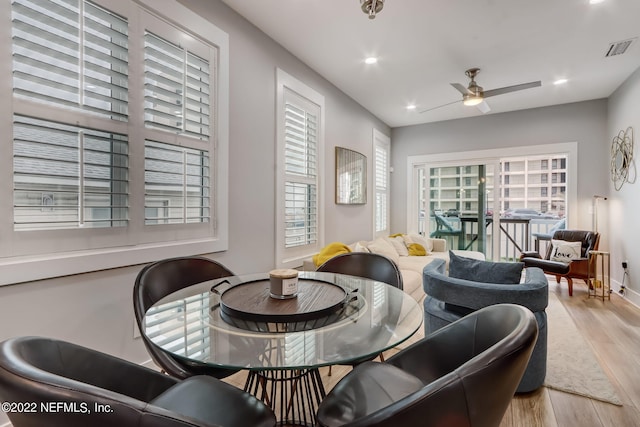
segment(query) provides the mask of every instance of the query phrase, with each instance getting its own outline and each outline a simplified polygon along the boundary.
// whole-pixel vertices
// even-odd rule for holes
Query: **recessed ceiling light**
[[[555,85],[562,85],[567,83],[568,81],[568,79],[564,78],[560,78],[562,79],[558,79],[552,83]]]
[[[589,0],[589,3],[592,4],[596,4],[604,2],[606,0]]]
[[[407,105],[406,109],[409,110],[414,110],[416,109],[416,105],[412,104],[408,105]]]
[[[368,64],[373,64],[377,63],[378,59],[375,57],[368,57],[365,59],[365,63]]]

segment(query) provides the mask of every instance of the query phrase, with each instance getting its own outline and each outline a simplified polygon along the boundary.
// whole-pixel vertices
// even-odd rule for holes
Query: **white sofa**
[[[404,291],[410,294],[416,301],[420,302],[425,296],[422,284],[422,272],[425,266],[435,259],[444,259],[448,269],[449,255],[445,239],[430,238],[414,235],[409,235],[409,241],[421,242],[421,244],[426,250],[428,254],[425,256],[411,256],[399,246],[401,239],[397,239],[393,242],[394,238],[381,238],[371,241],[361,241],[348,245],[352,251],[366,251],[378,253],[392,259],[398,266],[402,275]],[[481,252],[471,251],[453,250],[454,253],[467,257],[477,259],[484,260],[485,258]],[[307,258],[303,264],[303,270],[310,271],[314,271],[316,266],[312,258]]]

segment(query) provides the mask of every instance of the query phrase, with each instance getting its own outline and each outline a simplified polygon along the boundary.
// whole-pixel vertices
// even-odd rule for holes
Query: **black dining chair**
[[[379,254],[363,252],[351,252],[338,255],[328,260],[317,268],[317,272],[327,272],[361,277],[377,281],[386,283],[403,291],[403,285],[402,276],[397,265],[391,259]],[[374,356],[353,361],[349,365],[354,366],[363,362],[374,359],[379,356],[382,361],[385,357],[381,353]],[[331,368],[328,373],[331,375]]]
[[[537,339],[538,329],[536,320],[532,312],[524,307],[512,304],[497,304],[474,312],[439,330],[393,356],[385,362],[366,362],[356,367],[337,384],[321,403],[317,413],[318,427],[393,427],[452,426],[497,427],[502,420],[525,370]]]
[[[328,260],[317,268],[317,272],[328,272],[362,277],[386,283],[399,289],[403,290],[402,276],[397,265],[391,259],[379,254],[363,252],[351,252],[338,255]]]
[[[168,374],[180,379],[184,379],[194,375],[207,375],[218,378],[224,378],[239,371],[220,368],[192,363],[187,364],[159,348],[149,340],[145,333],[144,326],[144,315],[150,307],[165,296],[189,286],[207,281],[234,275],[231,271],[216,261],[203,257],[178,257],[161,260],[148,265],[139,272],[136,279],[133,292],[133,303],[136,320],[145,346],[155,363]]]
[[[14,427],[214,427],[237,427],[241,426],[264,427],[276,426],[276,418],[272,410],[250,394],[210,376],[193,376],[185,380],[180,380],[119,358],[68,342],[40,337],[17,337],[0,343],[0,398],[4,402],[15,402],[15,410],[5,411]]]

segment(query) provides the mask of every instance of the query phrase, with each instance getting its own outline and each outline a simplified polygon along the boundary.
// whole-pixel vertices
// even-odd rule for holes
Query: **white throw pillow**
[[[392,244],[392,245],[400,257],[401,256],[409,256],[408,250],[402,237],[403,236],[397,236],[395,237],[390,237],[386,239]]]
[[[573,260],[581,258],[581,241],[571,242],[560,240],[555,240],[551,239],[552,249],[550,257],[550,260],[557,261],[565,263],[569,263]]]
[[[360,241],[355,243],[354,252],[364,252],[369,253],[371,252],[368,247],[368,242],[364,241]]]
[[[427,252],[427,255],[433,252],[433,244],[432,240],[421,235],[416,234],[403,235],[406,244],[408,245],[412,243],[417,243],[424,247]]]
[[[379,238],[368,244],[369,250],[373,253],[383,255],[393,260],[397,265],[399,262],[399,256],[397,252],[391,243],[387,239],[383,238]]]

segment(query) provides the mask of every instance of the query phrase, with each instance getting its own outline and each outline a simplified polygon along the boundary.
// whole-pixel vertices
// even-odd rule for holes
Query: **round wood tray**
[[[286,299],[278,299],[270,297],[270,280],[267,278],[243,283],[232,287],[224,291],[220,298],[220,307],[221,313],[238,319],[261,322],[298,322],[312,320],[327,316],[341,309],[347,300],[347,293],[344,288],[333,283],[312,279],[299,279],[297,297]]]

